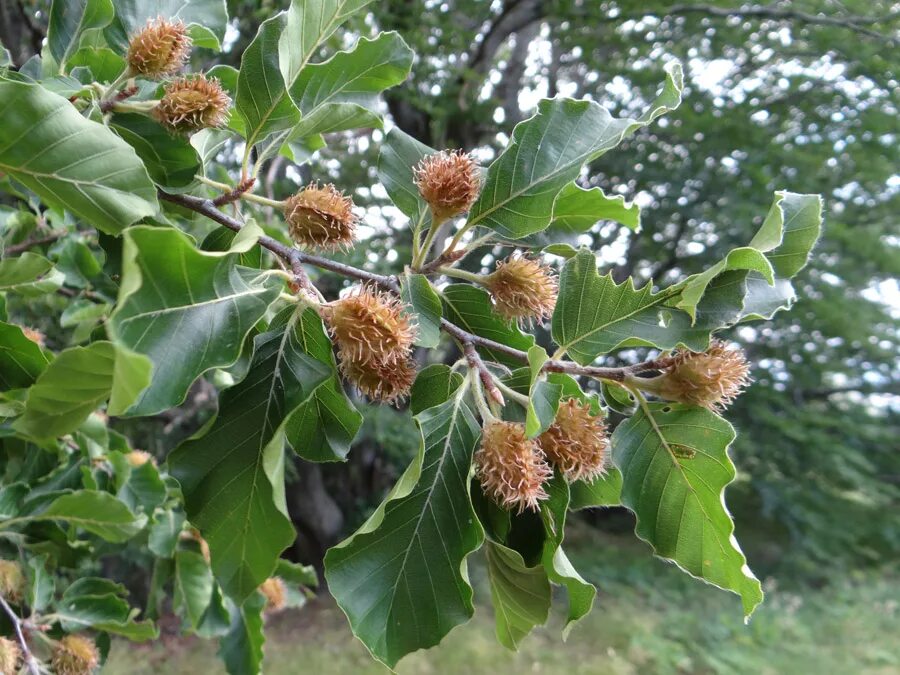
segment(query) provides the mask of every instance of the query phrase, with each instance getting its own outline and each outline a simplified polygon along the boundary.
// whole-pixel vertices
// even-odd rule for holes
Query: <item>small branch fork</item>
[[[10,620],[12,624],[18,641],[22,650],[25,665],[31,675],[41,675],[40,667],[36,659],[30,650],[23,633],[21,620],[12,608],[2,596],[0,596],[0,604]]]
[[[267,236],[261,236],[258,241],[259,245],[275,254],[289,265],[294,274],[298,285],[310,289],[311,285],[301,265],[310,265],[367,283],[373,284],[396,294],[401,293],[397,276],[377,274],[326,258],[295,249]],[[470,366],[478,372],[489,396],[498,403],[502,403],[503,397],[476,348],[480,347],[509,356],[524,363],[528,363],[528,356],[526,352],[474,334],[443,318],[439,326],[443,331],[457,340]],[[552,359],[544,363],[542,370],[624,383],[631,376],[664,368],[670,363],[670,359],[664,357],[622,367],[582,366],[572,361]],[[171,194],[159,189],[158,194],[161,199],[194,211],[236,232],[240,231],[244,225],[240,221],[221,211],[212,200],[183,194]]]

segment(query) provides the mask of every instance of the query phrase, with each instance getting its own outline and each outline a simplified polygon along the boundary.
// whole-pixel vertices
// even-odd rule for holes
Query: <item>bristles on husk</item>
[[[53,671],[58,675],[89,675],[99,666],[100,656],[95,643],[88,638],[80,635],[67,635],[60,640],[53,649],[52,660]]]
[[[674,354],[672,363],[656,381],[658,385],[650,390],[665,399],[705,407],[716,412],[722,411],[751,383],[749,364],[740,348],[731,349],[722,341],[714,340],[705,352],[696,352],[681,350]]]
[[[265,596],[266,600],[265,610],[268,612],[276,612],[281,610],[285,607],[287,590],[284,581],[278,577],[270,577],[263,582],[259,588],[260,592]]]
[[[352,246],[355,238],[358,220],[353,211],[353,201],[331,184],[320,186],[316,183],[312,183],[285,201],[284,213],[288,226],[290,237],[299,245],[332,251]]]
[[[533,259],[518,255],[514,255],[502,261],[498,261],[495,271],[488,276],[485,284],[493,299],[497,311],[507,320],[546,321],[552,314],[556,303],[558,288],[556,277],[551,268]]]
[[[192,132],[207,128],[224,126],[228,120],[228,109],[232,101],[215,78],[207,78],[204,74],[177,79],[166,86],[165,94],[154,109],[154,115],[163,125],[176,132]]]
[[[516,508],[519,514],[527,508],[537,511],[540,501],[549,498],[543,486],[552,476],[552,471],[536,441],[526,437],[524,424],[493,420],[484,426],[480,449],[475,454],[476,474],[486,494],[499,504],[508,509]]]
[[[17,673],[22,657],[22,653],[18,644],[12,640],[4,637],[0,637],[0,674],[4,675]]]
[[[19,603],[22,599],[25,590],[26,580],[21,566],[18,562],[10,560],[0,560],[0,597],[15,604]]]
[[[379,291],[367,286],[363,286],[323,309],[323,315],[338,346],[342,359],[360,364],[375,363],[385,366],[403,363],[409,359],[416,332],[407,315],[403,304],[393,295]]]
[[[416,376],[416,370],[415,363],[410,359],[390,364],[385,364],[376,360],[364,361],[358,361],[339,353],[340,359],[340,368],[344,377],[358,388],[360,392],[371,399],[387,403],[393,403],[403,399],[408,395]]]
[[[184,65],[190,52],[191,40],[183,23],[179,21],[170,22],[161,17],[148,21],[147,25],[133,36],[130,40],[127,55],[127,62],[132,73],[155,79],[175,73]]]
[[[542,434],[538,437],[538,443],[552,464],[558,467],[567,481],[585,480],[591,481],[605,473],[605,465],[609,443],[606,426],[602,416],[591,414],[590,404],[570,398],[560,403],[554,423]]]
[[[148,462],[155,463],[154,457],[148,452],[141,450],[133,450],[126,455],[127,462],[134,468],[139,468]]]
[[[479,167],[470,155],[461,151],[443,151],[423,158],[414,169],[414,181],[422,197],[429,205],[435,218],[441,221],[469,210],[478,197],[481,187],[481,179]]]

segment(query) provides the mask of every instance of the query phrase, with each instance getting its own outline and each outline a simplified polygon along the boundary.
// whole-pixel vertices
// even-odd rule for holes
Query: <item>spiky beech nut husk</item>
[[[342,359],[360,364],[375,363],[385,366],[402,363],[409,359],[416,331],[405,311],[404,306],[396,296],[376,290],[368,286],[361,286],[349,294],[333,303],[324,310],[323,315],[338,346]]]
[[[0,597],[14,603],[19,603],[22,599],[25,590],[26,580],[21,567],[18,562],[10,560],[0,560]]]
[[[172,22],[160,17],[155,20],[149,20],[146,26],[131,37],[127,53],[127,62],[132,73],[155,79],[175,73],[183,66],[190,52],[191,40],[183,23],[179,21]]]
[[[609,443],[607,430],[603,417],[591,413],[590,404],[570,398],[560,403],[554,423],[542,434],[538,437],[538,444],[552,464],[558,467],[567,481],[586,480],[590,481],[605,473],[605,464]]]
[[[442,151],[423,158],[414,168],[414,181],[422,197],[430,206],[433,216],[439,221],[467,211],[478,197],[481,187],[481,178],[478,165],[470,155],[461,151]]]
[[[4,637],[0,637],[0,674],[5,675],[17,674],[22,657],[22,653],[18,644],[14,641]]]
[[[155,463],[153,456],[148,452],[141,450],[133,450],[126,455],[126,459],[133,468],[138,468],[149,462]]]
[[[557,280],[552,269],[536,260],[521,255],[514,255],[504,260],[498,261],[494,272],[487,276],[485,285],[492,297],[498,313],[508,320],[535,320],[543,322],[552,315],[556,302],[558,290]]]
[[[307,187],[288,198],[284,205],[284,214],[288,227],[290,238],[299,245],[333,251],[350,247],[354,242],[358,220],[353,211],[353,200],[331,184],[321,186],[317,183],[310,183]]]
[[[96,669],[100,661],[100,655],[94,642],[85,636],[72,634],[65,636],[55,645],[52,655],[52,662],[53,672],[57,675],[88,675]]]
[[[484,428],[480,448],[475,454],[476,473],[486,494],[504,507],[510,509],[515,507],[520,513],[527,508],[537,511],[540,501],[548,497],[543,485],[552,477],[552,471],[542,451],[534,439],[527,438],[523,424],[496,420],[487,423]]]
[[[275,612],[279,611],[285,607],[287,590],[284,581],[278,577],[270,577],[261,584],[259,589],[266,599],[265,611],[271,612]]]
[[[706,351],[698,353],[686,350],[678,350],[673,356],[673,362],[656,381],[656,386],[651,390],[662,398],[704,407],[717,412],[721,411],[735,399],[751,381],[749,374],[750,366],[742,350],[738,348],[731,348],[721,341],[714,340]]]
[[[228,122],[228,111],[231,101],[217,78],[209,78],[201,74],[176,79],[167,85],[163,96],[154,109],[154,115],[161,123],[172,131],[188,133],[211,127],[222,127]]]
[[[404,398],[408,395],[416,376],[416,367],[411,358],[393,363],[387,364],[377,360],[359,361],[339,353],[340,361],[340,369],[345,379],[355,385],[359,391],[371,399],[387,403],[393,403]]]
[[[22,331],[24,336],[41,347],[45,346],[46,337],[44,333],[38,330],[30,328],[24,327],[23,326]]]

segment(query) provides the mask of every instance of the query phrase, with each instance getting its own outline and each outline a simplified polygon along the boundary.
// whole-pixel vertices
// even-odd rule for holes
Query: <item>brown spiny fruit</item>
[[[390,364],[385,364],[377,360],[361,361],[340,354],[340,368],[344,378],[351,382],[365,395],[371,399],[387,403],[392,403],[404,398],[408,395],[416,376],[416,370],[415,365],[411,358]]]
[[[19,665],[22,659],[22,653],[18,644],[12,640],[8,639],[4,637],[0,637],[0,674],[5,675],[13,675],[19,671]]]
[[[154,110],[154,115],[163,125],[176,132],[192,132],[211,127],[220,127],[226,124],[228,119],[228,109],[232,101],[221,86],[218,79],[199,75],[175,79],[166,86],[164,95]]]
[[[353,211],[353,201],[331,184],[321,186],[317,183],[310,183],[307,187],[288,198],[284,205],[284,213],[292,240],[299,245],[333,251],[339,249],[350,247],[354,241],[358,220]]]
[[[278,577],[270,577],[263,582],[259,588],[260,592],[265,596],[266,600],[265,610],[269,612],[277,612],[284,608],[286,603],[286,587],[282,579]]]
[[[89,675],[99,666],[100,656],[96,646],[92,640],[84,636],[74,634],[65,636],[55,645],[52,655],[52,662],[53,672],[57,675]]]
[[[126,459],[133,468],[138,468],[149,462],[155,463],[153,456],[148,452],[141,450],[133,450],[126,455]]]
[[[706,351],[700,353],[684,350],[680,350],[674,354],[672,363],[661,376],[655,379],[656,386],[650,390],[667,400],[677,401],[704,407],[714,411],[721,411],[734,400],[751,381],[749,374],[750,366],[746,359],[742,350],[729,348],[723,341],[714,340]]]
[[[493,298],[497,311],[505,318],[511,320],[535,320],[543,322],[552,315],[556,303],[558,288],[556,277],[550,268],[533,259],[523,256],[515,255],[498,262],[495,271],[486,277],[485,285]]]
[[[459,151],[442,151],[422,159],[414,169],[414,181],[422,197],[429,205],[436,220],[441,221],[469,210],[478,197],[481,187],[481,178],[478,165],[469,154]]]
[[[13,603],[19,603],[22,599],[25,588],[26,582],[21,566],[18,562],[10,560],[0,560],[0,597]]]
[[[543,486],[552,476],[552,471],[535,439],[528,439],[523,424],[496,420],[485,424],[480,448],[475,454],[476,473],[486,494],[505,508],[516,508],[520,513],[527,508],[537,511],[539,502],[549,497]]]
[[[183,66],[190,52],[191,42],[184,24],[179,21],[171,22],[161,17],[148,21],[147,25],[133,36],[130,41],[127,54],[127,62],[132,73],[154,79],[173,74]]]
[[[35,329],[23,327],[22,330],[24,336],[42,348],[45,346],[46,337],[44,333]]]
[[[542,434],[538,437],[538,443],[552,464],[558,467],[567,481],[586,480],[591,481],[605,472],[605,464],[609,443],[606,426],[602,416],[591,414],[590,405],[572,397],[560,403],[554,423]]]
[[[409,358],[416,332],[404,310],[404,306],[395,296],[381,292],[367,286],[360,286],[354,291],[324,309],[323,314],[337,343],[342,359],[360,364],[375,363],[385,366],[406,362]]]

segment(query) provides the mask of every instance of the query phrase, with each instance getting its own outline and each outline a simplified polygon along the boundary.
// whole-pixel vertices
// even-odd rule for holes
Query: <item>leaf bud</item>
[[[21,567],[18,562],[10,560],[0,560],[0,597],[15,604],[20,603],[25,593],[26,580]]]
[[[551,316],[555,307],[558,289],[557,280],[551,268],[533,259],[518,255],[513,255],[502,261],[498,261],[494,272],[486,277],[485,285],[492,297],[498,313],[508,320],[535,320],[543,322]]]
[[[154,79],[173,74],[183,66],[190,52],[191,42],[184,24],[180,21],[171,22],[159,16],[156,20],[149,20],[146,26],[131,37],[126,57],[131,73]]]
[[[539,502],[548,498],[544,485],[552,476],[552,471],[535,439],[527,438],[523,424],[496,420],[491,420],[485,425],[479,450],[475,454],[476,474],[486,494],[505,508],[517,507],[519,514],[527,508],[537,511]]]
[[[228,111],[231,101],[217,78],[208,78],[202,75],[178,78],[167,85],[163,96],[154,109],[154,115],[161,123],[172,131],[188,133],[211,127],[220,127],[226,125],[228,118]]]
[[[479,167],[470,155],[461,151],[442,151],[423,158],[414,169],[414,182],[424,200],[429,204],[435,220],[442,221],[469,210],[478,197],[481,187],[481,179]]]
[[[13,674],[19,672],[19,668],[22,658],[22,653],[18,644],[14,641],[4,637],[0,637],[0,673],[7,674]]]
[[[96,646],[92,640],[84,636],[74,634],[65,636],[55,645],[52,655],[53,672],[57,675],[88,675],[96,669],[100,661],[100,656]]]
[[[538,444],[552,464],[558,468],[568,482],[583,480],[591,481],[605,473],[605,465],[609,442],[606,426],[602,416],[591,414],[590,405],[572,397],[560,403],[554,422],[545,432],[538,437]]]
[[[358,220],[352,210],[354,205],[352,199],[340,191],[331,183],[320,187],[317,183],[310,183],[307,187],[288,198],[284,205],[284,213],[291,239],[299,245],[331,251],[350,247],[354,242]]]
[[[673,355],[671,364],[665,370],[664,374],[656,379],[652,391],[664,399],[686,403],[704,407],[718,413],[730,404],[751,382],[749,374],[750,366],[740,348],[731,349],[723,341],[713,340],[708,349],[699,353],[686,350],[679,350]]]

